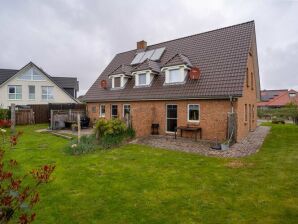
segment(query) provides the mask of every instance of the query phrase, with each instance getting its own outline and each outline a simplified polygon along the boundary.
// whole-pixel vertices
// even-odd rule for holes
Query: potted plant
[[[229,148],[229,141],[227,140],[222,143],[221,144],[221,150],[228,150]]]
[[[74,132],[78,130],[78,125],[76,124],[72,124],[71,126],[72,132]]]

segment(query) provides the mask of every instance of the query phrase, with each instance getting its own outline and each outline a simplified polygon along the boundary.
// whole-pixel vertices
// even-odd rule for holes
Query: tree
[[[36,214],[32,210],[34,206],[39,200],[39,194],[37,190],[40,185],[49,182],[51,175],[55,168],[55,165],[45,165],[38,169],[35,169],[22,176],[16,176],[14,173],[15,169],[18,165],[17,161],[12,159],[8,161],[4,159],[5,152],[4,148],[9,148],[11,151],[17,143],[19,138],[22,134],[21,132],[17,132],[17,134],[10,136],[9,141],[4,141],[0,146],[0,223],[8,223],[14,216],[18,216],[18,223],[23,224],[27,224],[33,222],[35,219]],[[25,178],[30,178],[34,179],[33,184],[29,185],[24,182]],[[5,132],[4,129],[1,129],[2,136]]]

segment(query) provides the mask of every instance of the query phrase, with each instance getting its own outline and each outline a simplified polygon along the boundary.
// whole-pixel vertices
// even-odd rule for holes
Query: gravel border
[[[130,143],[146,145],[154,147],[193,153],[198,153],[206,156],[221,157],[233,158],[242,157],[248,156],[257,152],[258,152],[263,143],[265,138],[269,132],[271,127],[263,126],[258,126],[255,131],[249,133],[247,137],[240,142],[233,145],[227,150],[215,150],[210,148],[213,144],[212,142],[203,140],[195,142],[194,140],[186,138],[178,138],[176,139],[172,136],[151,136],[143,138],[139,138]]]

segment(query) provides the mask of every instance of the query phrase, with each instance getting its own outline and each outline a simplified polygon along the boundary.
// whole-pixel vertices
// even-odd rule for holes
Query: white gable
[[[8,108],[7,107],[14,103],[17,105],[38,104],[57,103],[78,103],[62,89],[58,86],[45,74],[40,70],[32,64],[29,64],[22,69],[13,77],[8,80],[0,86],[0,107]]]
[[[31,68],[27,69],[20,74],[17,79],[21,80],[34,81],[41,81],[46,80],[46,79],[45,75],[36,68],[34,67],[29,67]]]

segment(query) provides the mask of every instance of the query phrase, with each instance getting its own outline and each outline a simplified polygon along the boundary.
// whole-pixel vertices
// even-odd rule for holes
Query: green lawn
[[[153,223],[233,223],[237,224],[244,223],[298,223],[298,127],[291,125],[274,125],[260,152],[245,159],[232,159],[210,158],[194,154],[163,150],[137,145],[128,145],[108,151],[98,151],[91,154],[79,156],[72,156],[65,153],[64,148],[69,142],[64,139],[48,134],[37,133],[33,131],[43,126],[33,126],[19,127],[25,132],[15,150],[7,152],[7,158],[15,158],[20,164],[19,171],[25,172],[46,163],[55,163],[57,167],[53,175],[53,181],[41,188],[41,201],[36,208],[37,216],[36,223],[72,223]]]

